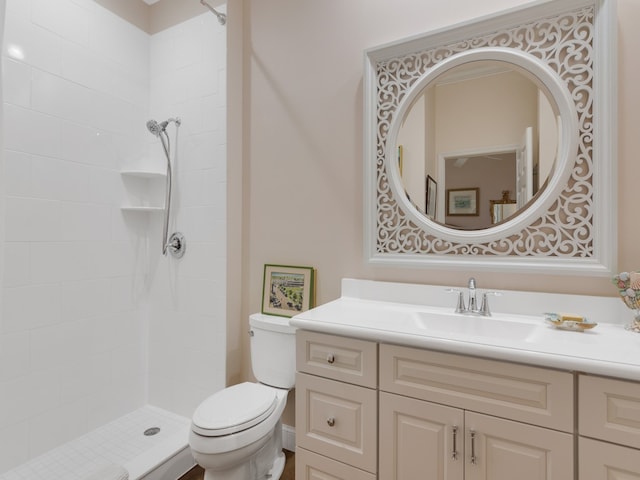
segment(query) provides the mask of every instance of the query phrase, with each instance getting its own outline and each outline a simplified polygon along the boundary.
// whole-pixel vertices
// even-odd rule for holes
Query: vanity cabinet
[[[580,375],[579,380],[579,462],[580,480],[625,480],[640,479],[640,383],[588,375]]]
[[[378,410],[377,395],[377,343],[304,331],[297,331],[296,421],[296,479],[301,480],[375,480],[377,471],[377,414]]]
[[[380,345],[380,480],[408,480],[418,478],[440,479],[493,480],[518,478],[522,480],[545,478],[563,480],[573,478],[573,377],[570,373],[392,345]]]
[[[574,478],[574,378],[573,373],[401,346],[382,344],[350,338],[299,330],[297,336],[296,429],[297,433],[296,477],[300,480],[356,479],[409,480],[424,478],[431,480],[472,480],[531,479],[566,480]]]

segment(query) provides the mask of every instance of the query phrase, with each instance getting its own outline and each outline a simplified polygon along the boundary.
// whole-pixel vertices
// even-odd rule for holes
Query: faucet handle
[[[448,293],[457,293],[458,295],[456,308],[455,313],[462,313],[466,311],[466,307],[465,307],[463,294],[462,290],[454,288],[447,288],[446,291]]]
[[[479,312],[481,315],[486,316],[491,316],[491,312],[489,307],[488,296],[491,295],[495,296],[499,296],[503,295],[499,292],[493,291],[483,292],[481,306]]]

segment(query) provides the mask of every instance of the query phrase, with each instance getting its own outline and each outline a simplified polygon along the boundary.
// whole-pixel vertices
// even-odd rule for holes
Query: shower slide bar
[[[186,244],[184,236],[179,232],[175,232],[170,236],[168,235],[170,216],[172,193],[172,168],[170,142],[169,136],[166,131],[167,126],[171,123],[176,124],[176,140],[178,135],[177,130],[181,123],[180,118],[171,118],[160,123],[152,119],[146,122],[147,129],[154,135],[160,139],[163,147],[167,162],[167,177],[165,195],[165,201],[162,246],[162,254],[166,256],[167,251],[176,258],[180,258],[184,255],[186,248]]]

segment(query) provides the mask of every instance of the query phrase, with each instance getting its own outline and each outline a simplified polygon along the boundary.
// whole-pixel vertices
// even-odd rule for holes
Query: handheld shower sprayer
[[[161,133],[165,132],[167,127],[170,122],[174,122],[179,127],[182,121],[178,118],[170,118],[165,121],[159,123],[155,120],[151,119],[147,121],[146,125],[148,130],[154,135],[159,137]]]
[[[165,256],[168,248],[173,257],[180,258],[184,254],[186,246],[184,238],[179,232],[173,233],[169,239],[168,235],[172,193],[172,167],[169,136],[166,131],[167,126],[171,123],[175,123],[178,128],[181,124],[180,118],[171,118],[159,123],[155,120],[151,119],[147,121],[146,126],[150,133],[159,138],[160,138],[167,161],[167,176],[164,215],[162,247],[162,252]],[[176,140],[177,138],[177,130],[176,132]]]

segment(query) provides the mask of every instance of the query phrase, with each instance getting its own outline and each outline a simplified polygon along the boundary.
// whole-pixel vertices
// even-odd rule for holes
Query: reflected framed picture
[[[272,315],[287,317],[291,317],[314,306],[315,296],[315,271],[313,267],[265,264],[264,268],[263,285],[262,313]]]
[[[465,188],[463,189],[447,189],[447,193],[446,198],[447,202],[446,211],[448,216],[479,216],[478,205],[479,188]]]
[[[427,175],[426,180],[426,193],[425,212],[428,217],[435,220],[436,214],[437,187],[437,182],[429,175]]]

